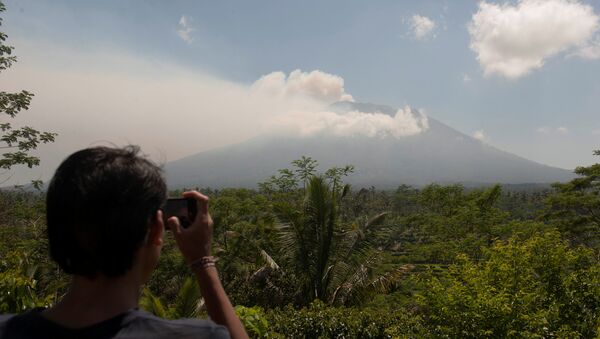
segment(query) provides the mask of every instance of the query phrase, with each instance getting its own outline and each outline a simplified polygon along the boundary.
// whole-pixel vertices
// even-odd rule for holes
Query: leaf
[[[162,303],[159,298],[153,295],[148,288],[144,288],[140,302],[140,307],[145,310],[159,317],[163,318],[167,318],[167,313]]]
[[[260,253],[262,258],[264,259],[267,264],[267,266],[274,270],[279,270],[280,268],[280,267],[267,252],[261,249]]]
[[[200,303],[201,296],[200,291],[194,279],[187,277],[184,282],[179,292],[175,301],[175,305],[173,311],[174,318],[192,318],[197,317],[198,313],[198,307]]]
[[[381,225],[389,214],[389,212],[383,212],[376,215],[370,219],[365,223],[364,229],[367,230],[373,227],[375,227]]]

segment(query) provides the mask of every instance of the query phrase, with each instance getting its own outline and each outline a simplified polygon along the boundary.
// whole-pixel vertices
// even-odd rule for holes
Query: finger
[[[161,228],[166,228],[164,227],[168,225],[166,225],[164,224],[163,213],[161,210],[158,210],[156,216],[156,222],[159,224]]]
[[[167,222],[169,227],[172,232],[177,240],[178,240],[182,233],[182,229],[178,218],[176,217],[172,217],[167,220]]]
[[[208,214],[208,207],[209,197],[200,193],[201,192],[193,191],[187,191],[189,192],[184,192],[183,195],[186,198],[192,198],[196,200],[198,205],[199,214],[205,215]]]

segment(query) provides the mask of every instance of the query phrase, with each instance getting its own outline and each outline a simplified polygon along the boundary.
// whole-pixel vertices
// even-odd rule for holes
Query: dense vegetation
[[[503,191],[500,186],[469,190],[459,185],[443,186],[434,184],[421,188],[402,186],[393,191],[366,189],[352,190],[342,179],[353,171],[353,167],[333,168],[321,174],[314,159],[302,158],[260,185],[258,190],[239,189],[205,190],[212,198],[211,212],[215,222],[214,246],[223,283],[245,324],[255,336],[288,337],[597,337],[600,333],[600,164],[576,169],[580,177],[568,183],[554,185],[551,190],[528,192]],[[38,305],[50,305],[64,293],[68,280],[48,258],[44,227],[44,197],[42,193],[15,190],[0,192],[0,313],[19,312]],[[142,295],[142,307],[165,318],[204,316],[201,294],[169,235],[158,268]]]

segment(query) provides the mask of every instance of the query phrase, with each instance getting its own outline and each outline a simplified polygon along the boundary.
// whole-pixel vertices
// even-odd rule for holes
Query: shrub
[[[362,309],[339,307],[328,307],[320,301],[314,301],[308,307],[297,310],[290,306],[280,309],[268,310],[267,317],[272,331],[289,338],[389,338],[422,337],[426,336],[423,330],[420,317],[406,310]]]
[[[499,242],[484,251],[488,259],[480,263],[461,255],[458,263],[450,267],[448,273],[440,277],[430,275],[424,277],[426,286],[418,297],[424,312],[427,325],[435,335],[445,337],[589,337],[597,336],[597,325],[600,320],[600,268],[592,250],[585,248],[570,248],[560,237],[560,233],[551,231],[544,234],[539,234],[523,240],[515,237],[506,242]]]

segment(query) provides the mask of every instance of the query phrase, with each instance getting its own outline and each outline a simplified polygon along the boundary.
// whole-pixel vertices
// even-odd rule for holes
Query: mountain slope
[[[398,138],[382,137],[348,136],[344,137],[323,135],[308,137],[261,136],[240,144],[232,145],[200,153],[166,164],[167,179],[170,187],[252,187],[276,173],[276,169],[289,167],[290,161],[305,155],[319,160],[321,170],[336,165],[353,164],[357,170],[348,181],[357,186],[395,187],[400,184],[421,185],[433,182],[444,183],[505,183],[509,184],[530,183],[544,183],[569,180],[574,176],[570,171],[543,165],[500,150],[459,132],[434,119],[429,118],[429,128],[420,134]],[[387,106],[359,103],[344,102],[335,104],[330,109],[342,113],[350,111],[377,112],[394,116],[396,110]]]

